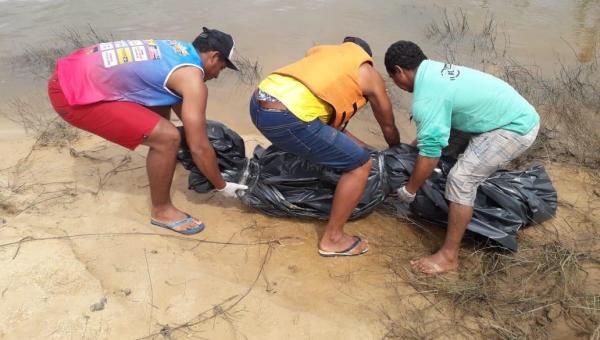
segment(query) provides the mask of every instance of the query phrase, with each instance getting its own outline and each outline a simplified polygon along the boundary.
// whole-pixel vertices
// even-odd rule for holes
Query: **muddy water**
[[[424,0],[368,1],[342,0],[274,1],[264,0],[242,1],[201,1],[193,0],[179,1],[137,0],[124,1],[58,0],[23,1],[0,0],[0,75],[0,100],[16,96],[31,96],[44,100],[43,83],[36,81],[24,71],[15,71],[6,58],[20,55],[30,46],[51,46],[58,44],[57,33],[65,32],[65,27],[81,29],[91,25],[99,32],[112,34],[117,38],[164,38],[193,39],[203,25],[220,28],[231,33],[236,40],[239,52],[252,60],[258,60],[264,73],[297,59],[313,44],[338,42],[346,35],[358,35],[369,41],[373,48],[377,66],[383,71],[383,56],[388,45],[398,39],[409,39],[418,42],[428,55],[435,58],[439,47],[435,41],[426,38],[426,30],[433,20],[439,20],[444,9],[451,15],[460,9],[465,13],[472,31],[478,30],[489,14],[494,17],[503,43],[509,41],[509,53],[514,58],[528,64],[534,63],[551,72],[556,66],[558,58],[568,59],[576,56],[585,62],[591,58],[599,38],[600,24],[600,0],[514,0],[500,1],[478,0]],[[210,84],[209,115],[244,132],[250,132],[252,128],[247,112],[247,99],[253,87],[242,84],[230,73],[225,72],[222,77]],[[398,123],[405,123],[405,118],[401,116]]]

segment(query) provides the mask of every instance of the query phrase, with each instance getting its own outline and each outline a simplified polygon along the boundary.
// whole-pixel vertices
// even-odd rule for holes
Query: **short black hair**
[[[196,37],[192,43],[194,47],[198,52],[202,52],[217,51],[217,50],[211,43],[209,38],[208,40],[208,35],[204,32],[203,32]]]
[[[358,37],[348,36],[344,38],[343,42],[350,42],[354,43],[359,46],[371,57],[373,56],[372,51],[368,43],[364,40]]]
[[[404,69],[411,70],[415,69],[420,65],[422,61],[428,59],[419,46],[411,41],[405,41],[401,40],[394,43],[386,50],[384,62],[387,72],[391,75],[395,73],[395,66],[399,66]]]

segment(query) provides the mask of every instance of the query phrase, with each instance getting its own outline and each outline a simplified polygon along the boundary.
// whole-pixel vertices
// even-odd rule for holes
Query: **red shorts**
[[[70,106],[61,88],[55,71],[48,83],[48,94],[53,108],[65,121],[74,126],[92,133],[112,142],[133,150],[148,137],[161,119],[160,115],[149,109],[139,104],[131,102],[111,101],[101,102],[85,105]]]

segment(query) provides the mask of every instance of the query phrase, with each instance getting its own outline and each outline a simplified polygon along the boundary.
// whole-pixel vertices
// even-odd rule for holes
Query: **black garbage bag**
[[[249,160],[245,158],[245,149],[243,140],[238,134],[219,122],[208,121],[207,125],[209,141],[214,147],[220,169],[225,180],[238,183],[243,182],[250,187],[240,197],[243,203],[272,216],[285,217],[299,217],[327,219],[331,210],[332,201],[335,188],[341,174],[323,166],[317,165],[272,146],[266,149],[258,146],[254,152],[253,158]],[[380,168],[382,153],[372,153],[373,165],[369,175],[367,187],[362,198],[349,218],[354,219],[367,215],[383,202],[391,190],[385,186],[386,181]],[[179,127],[182,142],[177,157],[185,169],[189,170],[188,188],[197,192],[205,193],[215,189],[195,165],[185,139],[183,127]]]
[[[468,226],[468,230],[476,234],[484,236],[500,245],[513,251],[517,250],[516,232],[523,226],[542,223],[554,216],[557,206],[557,194],[545,169],[540,165],[535,165],[524,171],[497,171],[479,186],[474,206],[473,216]],[[433,173],[417,193],[415,200],[410,206],[410,210],[417,216],[421,218],[445,227],[447,223],[448,205],[444,195],[447,176],[456,160],[442,157]],[[390,187],[398,188],[407,182],[413,169],[418,150],[412,146],[402,145],[385,150],[385,171],[390,179]]]
[[[248,161],[245,154],[244,140],[235,132],[219,122],[209,120],[207,123],[207,133],[209,141],[213,147],[217,156],[218,165],[225,181],[232,182],[239,182],[243,173],[243,169]],[[185,169],[191,172],[188,179],[188,187],[198,192],[203,193],[211,191],[214,187],[196,166],[194,162],[186,141],[184,127],[178,127],[181,138],[181,144],[177,156],[178,161],[182,164]]]
[[[246,160],[243,138],[220,123],[208,121],[208,137],[215,149],[220,169],[226,180],[246,184],[250,188],[239,196],[243,203],[269,215],[281,217],[299,217],[327,219],[331,210],[333,195],[341,173],[308,161],[272,146],[266,149],[259,146],[255,149],[252,159]],[[523,226],[542,222],[554,216],[557,205],[556,191],[543,167],[538,165],[523,171],[498,171],[480,185],[476,198],[473,217],[468,227],[469,231],[485,237],[510,250],[517,250],[516,232]],[[349,218],[354,219],[367,215],[380,205],[390,193],[407,182],[413,169],[418,151],[414,146],[404,144],[384,150],[371,152],[372,165],[366,189],[359,203]],[[446,178],[455,161],[448,158],[442,158],[433,174],[417,193],[416,200],[409,206],[412,213],[426,220],[445,226],[447,222],[448,204],[444,196]],[[201,193],[211,191],[213,187],[195,166],[186,145],[183,142],[177,158],[190,171],[189,188]]]
[[[248,170],[244,182],[250,188],[241,196],[242,202],[269,215],[285,217],[302,217],[322,219],[327,219],[331,210],[334,192],[341,173],[313,163],[289,153],[282,151],[273,145],[266,149],[258,148],[254,151],[254,156],[250,161]],[[371,156],[373,164],[369,174],[366,190],[356,208],[352,211],[350,219],[355,219],[367,215],[383,202],[390,191],[386,184],[384,173],[380,169],[383,160],[380,153],[373,152]]]

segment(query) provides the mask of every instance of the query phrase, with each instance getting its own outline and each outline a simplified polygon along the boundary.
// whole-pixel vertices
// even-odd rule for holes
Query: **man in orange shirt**
[[[343,226],[358,203],[365,189],[371,165],[369,152],[363,148],[364,144],[344,129],[357,110],[369,102],[387,143],[392,146],[400,143],[399,133],[395,125],[391,103],[387,95],[383,78],[373,66],[372,54],[369,45],[360,38],[347,37],[342,44],[316,46],[310,49],[303,59],[275,71],[262,81],[251,99],[250,110],[252,121],[265,137],[282,150],[292,153],[311,161],[343,172],[336,189],[329,220],[319,244],[319,255],[324,256],[348,256],[364,254],[368,251],[368,241],[344,233]]]

